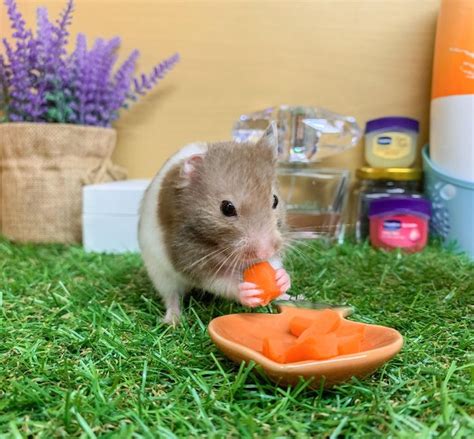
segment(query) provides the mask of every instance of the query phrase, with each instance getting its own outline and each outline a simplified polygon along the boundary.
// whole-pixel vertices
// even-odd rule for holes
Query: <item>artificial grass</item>
[[[474,423],[470,416],[474,402],[473,385],[474,367],[469,352],[473,345],[472,318],[474,300],[474,264],[436,246],[428,247],[424,253],[409,256],[378,252],[366,246],[345,245],[329,248],[314,243],[303,250],[304,255],[290,255],[287,266],[293,278],[293,292],[304,292],[311,300],[354,305],[353,319],[395,327],[405,336],[405,346],[399,355],[366,380],[349,382],[326,391],[308,389],[305,382],[295,388],[280,388],[267,380],[255,366],[236,366],[217,351],[206,333],[207,323],[215,316],[243,310],[240,306],[197,293],[187,300],[182,325],[174,329],[160,323],[164,308],[154,296],[138,255],[111,256],[86,254],[78,247],[46,246],[17,246],[0,240],[0,434],[9,437],[96,437],[332,437],[474,437]]]

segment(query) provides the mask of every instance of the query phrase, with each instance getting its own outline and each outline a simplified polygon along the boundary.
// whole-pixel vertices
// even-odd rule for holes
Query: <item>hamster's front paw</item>
[[[262,305],[262,300],[258,296],[262,294],[262,290],[258,289],[257,285],[253,283],[248,282],[244,282],[239,284],[239,289],[238,293],[240,302],[244,305],[250,307],[256,307]]]
[[[291,285],[291,280],[289,275],[284,268],[281,268],[276,271],[276,281],[277,285],[280,289],[281,294],[283,295],[290,289]]]

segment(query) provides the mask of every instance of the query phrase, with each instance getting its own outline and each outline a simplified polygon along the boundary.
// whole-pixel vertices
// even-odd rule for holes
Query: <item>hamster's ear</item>
[[[195,154],[185,159],[185,160],[181,168],[180,174],[181,182],[181,186],[185,186],[197,175],[198,169],[201,165],[204,159],[204,154]]]
[[[273,150],[275,157],[278,155],[278,130],[276,122],[272,121],[268,126],[262,136],[258,142],[258,144],[265,144]]]

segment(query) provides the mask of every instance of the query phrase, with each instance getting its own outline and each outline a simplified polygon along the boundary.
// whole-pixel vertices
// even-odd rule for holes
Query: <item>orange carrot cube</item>
[[[358,333],[364,335],[365,333],[365,326],[362,324],[357,324],[355,323],[342,320],[341,323],[336,330],[336,334],[338,337],[342,337],[355,334]]]
[[[324,335],[321,335],[317,337],[309,337],[291,347],[286,352],[284,361],[288,363],[311,360],[322,360],[337,356],[338,352],[337,343],[337,337],[333,334],[328,334]]]
[[[315,337],[327,334],[336,330],[340,324],[342,319],[340,315],[335,311],[328,309],[322,311],[313,319],[313,323],[305,330],[301,334],[298,339],[298,341],[302,341],[308,337]]]
[[[284,363],[284,350],[279,340],[268,338],[270,337],[264,337],[262,345],[262,351],[263,355],[272,360],[279,363]]]
[[[354,333],[354,334],[341,337],[338,338],[337,343],[337,349],[339,355],[346,355],[361,352],[361,344],[364,336],[360,333]]]
[[[259,296],[262,300],[262,305],[266,305],[274,299],[281,295],[281,291],[276,282],[276,272],[269,262],[265,261],[254,265],[245,270],[243,277],[244,281],[256,284],[258,288],[264,292]]]
[[[291,334],[298,337],[299,336],[307,329],[310,327],[314,320],[310,318],[299,316],[295,316],[290,320],[289,325],[289,330]]]

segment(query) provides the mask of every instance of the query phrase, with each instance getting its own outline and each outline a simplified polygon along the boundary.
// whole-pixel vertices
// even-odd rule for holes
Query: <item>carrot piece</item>
[[[262,305],[266,305],[271,301],[281,295],[281,291],[276,282],[276,274],[275,270],[271,265],[271,264],[265,261],[265,262],[258,263],[246,269],[243,276],[244,281],[256,284],[259,289],[264,290],[260,297],[262,300]]]
[[[278,340],[272,339],[268,337],[264,337],[262,345],[262,351],[263,355],[272,360],[279,363],[284,363],[284,352],[283,348],[281,344]]]
[[[285,362],[288,363],[311,360],[322,360],[337,356],[338,352],[337,343],[337,337],[333,334],[327,334],[325,335],[321,335],[317,337],[309,337],[301,342],[296,344],[288,349],[285,354]]]
[[[345,355],[350,354],[357,353],[361,351],[361,344],[364,336],[360,333],[354,333],[351,335],[344,336],[338,338],[337,343],[338,355]]]
[[[339,326],[336,330],[336,334],[338,337],[342,337],[355,334],[358,333],[364,335],[366,327],[362,324],[355,324],[352,322],[347,322],[349,321],[342,320],[340,325]]]
[[[331,332],[336,330],[340,324],[342,319],[340,315],[336,312],[330,309],[326,309],[317,314],[313,320],[313,323],[306,330],[302,332],[297,341],[302,341],[308,337],[312,337],[327,334]]]
[[[285,353],[284,362],[286,363],[290,363],[302,361],[309,360],[309,358],[306,358],[305,354],[306,352],[304,348],[301,343],[291,346]]]
[[[305,317],[299,316],[295,316],[290,320],[289,325],[289,330],[291,334],[298,337],[299,336],[307,329],[310,327],[313,322],[313,319]]]

